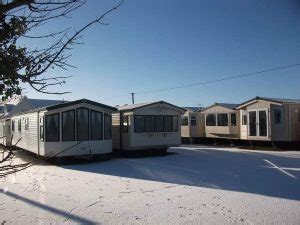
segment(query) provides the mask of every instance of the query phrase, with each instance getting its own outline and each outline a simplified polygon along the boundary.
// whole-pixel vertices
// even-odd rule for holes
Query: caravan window
[[[217,115],[217,122],[218,126],[228,126],[228,114],[226,113],[220,113],[218,114]]]
[[[12,120],[11,129],[13,133],[15,130],[15,120]]]
[[[104,139],[107,140],[112,139],[112,123],[111,116],[107,114],[104,114]]]
[[[154,116],[145,116],[145,132],[153,132],[155,131],[154,126]]]
[[[134,131],[137,132],[144,132],[145,130],[145,121],[144,116],[134,116]]]
[[[29,130],[29,118],[27,118],[29,117],[25,118],[25,130]]]
[[[77,140],[80,141],[84,141],[89,140],[89,109],[85,108],[78,108],[76,112],[77,116],[76,115],[77,129]]]
[[[173,116],[172,126],[172,130],[173,132],[177,132],[178,130],[178,116]]]
[[[248,112],[244,111],[242,113],[242,125],[247,125],[247,113]]]
[[[155,128],[155,132],[163,132],[164,130],[164,117],[162,116],[155,116],[154,122],[155,126],[154,124]]]
[[[196,126],[197,125],[196,122],[196,116],[191,116],[191,126]]]
[[[206,126],[216,126],[216,115],[214,114],[207,114],[206,117]]]
[[[273,112],[274,120],[274,124],[275,124],[277,125],[282,123],[282,110],[280,109],[274,109]]]
[[[171,132],[172,130],[172,116],[164,116],[164,131],[167,132]]]
[[[19,119],[18,122],[18,131],[21,132],[21,119]]]
[[[70,110],[62,113],[62,141],[75,141],[75,110]]]
[[[188,126],[188,117],[186,116],[181,116],[181,126]]]
[[[236,126],[237,124],[237,120],[236,113],[231,113],[231,126]]]
[[[126,116],[122,116],[122,132],[127,133],[128,133],[129,120],[129,116],[127,114]]]
[[[101,112],[96,112],[98,111],[91,110],[91,140],[103,140],[103,113]]]
[[[60,133],[59,118],[59,114],[57,113],[58,114],[47,115],[45,120],[46,126],[46,141],[49,142],[58,142],[60,139]]]

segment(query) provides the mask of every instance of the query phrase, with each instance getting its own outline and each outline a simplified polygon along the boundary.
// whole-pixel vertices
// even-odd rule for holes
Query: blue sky
[[[107,26],[96,25],[85,32],[81,40],[84,44],[75,47],[72,53],[71,64],[78,68],[67,71],[56,70],[52,72],[57,75],[71,75],[63,89],[73,93],[62,96],[57,96],[41,94],[27,88],[26,95],[32,98],[63,99],[74,100],[80,98],[86,98],[111,105],[123,104],[131,102],[130,92],[137,92],[160,89],[218,79],[229,76],[243,74],[290,64],[300,63],[300,2],[296,0],[269,0],[261,1],[257,0],[215,1],[153,0],[149,1],[133,0],[126,0],[120,9],[112,13],[104,20],[111,25]],[[289,69],[271,72],[263,75],[180,89],[170,91],[136,95],[136,102],[163,100],[182,106],[208,105],[217,102],[239,103],[258,95],[269,97],[300,98],[300,66]],[[71,25],[77,29],[113,5],[114,1],[105,0],[95,1],[89,0],[85,6],[72,14],[73,18],[65,20],[59,20],[42,28],[40,32],[59,29]],[[41,43],[31,39],[27,43],[42,46],[45,42]]]

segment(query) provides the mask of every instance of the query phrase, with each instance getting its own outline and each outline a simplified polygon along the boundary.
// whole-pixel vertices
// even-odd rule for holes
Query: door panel
[[[267,135],[267,111],[265,110],[261,110],[263,111],[259,111],[259,136],[261,136],[266,137]]]
[[[257,136],[257,131],[256,116],[256,111],[252,111],[250,112],[249,113],[249,136]]]

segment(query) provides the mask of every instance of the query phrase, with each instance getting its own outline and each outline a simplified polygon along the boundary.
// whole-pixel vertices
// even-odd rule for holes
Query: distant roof
[[[146,102],[146,103],[130,104],[126,104],[122,106],[116,106],[119,111],[128,110],[129,110],[145,106],[155,103],[156,102]]]
[[[201,110],[205,108],[203,107],[182,107],[188,111],[195,112],[201,111]]]
[[[119,111],[129,111],[140,108],[151,105],[159,103],[164,103],[180,109],[184,111],[186,111],[186,109],[179,107],[175,105],[171,104],[167,102],[161,101],[155,101],[157,102],[153,102],[141,103],[128,105],[128,104],[121,106],[116,106]]]
[[[205,110],[212,107],[216,106],[220,106],[231,109],[235,109],[238,105],[239,107],[239,104],[227,103],[214,103],[214,104],[209,106],[204,109]]]
[[[296,103],[300,104],[300,99],[292,99],[276,98],[264,97],[256,96],[256,97],[242,103],[238,106],[239,108],[243,106],[244,105],[246,105],[251,102],[257,100],[261,100],[273,102],[282,104],[287,103]]]
[[[38,99],[29,99],[29,100],[31,103],[34,109],[36,109],[50,106],[59,104],[67,102],[68,101],[60,100],[54,100]]]

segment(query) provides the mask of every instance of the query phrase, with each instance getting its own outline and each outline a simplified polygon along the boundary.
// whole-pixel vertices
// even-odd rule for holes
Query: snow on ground
[[[0,181],[0,223],[15,224],[88,224],[92,223],[111,224],[249,224],[300,224],[300,152],[269,152],[242,150],[231,148],[199,146],[185,146],[168,150],[173,154],[165,156],[142,158],[119,158],[108,161],[84,164],[58,166],[41,163]]]

